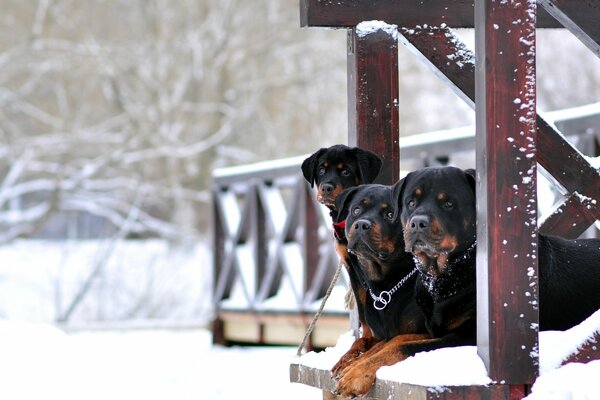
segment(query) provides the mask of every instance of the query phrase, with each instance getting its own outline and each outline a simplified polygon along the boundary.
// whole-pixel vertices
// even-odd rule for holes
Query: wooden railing
[[[311,189],[301,174],[302,158],[279,160],[246,166],[214,170],[213,178],[214,279],[215,341],[219,342],[240,339],[236,334],[228,335],[222,325],[228,314],[239,318],[241,312],[251,316],[260,324],[253,330],[258,330],[258,334],[240,338],[247,341],[269,342],[264,334],[265,318],[285,315],[289,323],[292,317],[301,317],[294,335],[280,339],[289,343],[299,342],[298,336],[307,324],[307,319],[314,314],[330,283],[338,262],[333,243],[330,218],[327,209],[314,201]],[[347,312],[339,301],[333,301],[324,314],[339,316],[342,321],[347,321]],[[336,291],[344,293],[348,281],[344,275]]]

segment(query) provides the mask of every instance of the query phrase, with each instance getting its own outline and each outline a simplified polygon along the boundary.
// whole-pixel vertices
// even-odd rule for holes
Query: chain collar
[[[388,291],[384,290],[377,297],[369,287],[370,296],[373,300],[373,306],[376,310],[380,311],[384,309],[391,302],[392,296],[400,287],[404,285],[407,280],[418,271],[418,267],[416,267],[403,278],[393,287]]]

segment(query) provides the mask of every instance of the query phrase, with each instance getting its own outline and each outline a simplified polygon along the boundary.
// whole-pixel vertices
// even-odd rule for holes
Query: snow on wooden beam
[[[544,9],[562,24],[566,28],[570,31],[584,44],[600,58],[600,3],[596,1],[589,1],[583,2],[568,0],[538,0]]]
[[[300,0],[300,22],[302,27],[324,27],[353,28],[362,21],[377,20],[382,20],[400,27],[413,27],[419,25],[439,25],[444,24],[456,28],[474,28],[474,2],[467,0],[398,0],[394,1],[386,0]],[[562,27],[558,22],[542,9],[538,17],[538,28],[558,28]],[[575,4],[583,3],[583,0],[568,0]]]
[[[486,364],[491,380],[514,385],[533,383],[538,373],[537,241],[536,144],[536,107],[535,34],[536,1],[513,2],[509,1],[483,0],[475,4],[475,31],[477,59],[475,68],[476,104],[477,209],[478,213],[477,282],[478,352]]]
[[[357,146],[374,152],[382,157],[384,162],[376,183],[392,184],[399,179],[399,128],[398,105],[399,88],[398,81],[398,35],[396,26],[374,21],[361,23],[354,29],[348,31],[347,61],[348,75],[348,121],[349,127],[348,140],[349,146]]]

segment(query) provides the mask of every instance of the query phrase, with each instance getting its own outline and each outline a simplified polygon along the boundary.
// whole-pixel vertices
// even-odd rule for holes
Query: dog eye
[[[414,200],[410,200],[407,204],[408,208],[411,209],[415,208],[416,204],[416,201]]]
[[[447,201],[444,203],[444,207],[450,209],[454,207],[454,203],[451,201]]]
[[[326,171],[325,168],[321,167],[320,169],[319,167],[318,173],[320,176],[324,175]]]
[[[347,177],[351,175],[351,173],[348,169],[344,169],[341,171],[341,175],[345,177]]]
[[[356,216],[356,215],[360,214],[361,210],[361,208],[360,207],[356,207],[352,210],[352,214]]]
[[[387,220],[392,220],[394,216],[394,213],[392,211],[388,211],[385,215],[385,218],[389,219]]]

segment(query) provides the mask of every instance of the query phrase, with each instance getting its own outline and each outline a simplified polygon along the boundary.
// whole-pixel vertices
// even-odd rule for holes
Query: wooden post
[[[534,382],[538,371],[537,243],[536,151],[535,17],[536,13],[536,1],[515,1],[484,0],[475,2],[476,68],[476,90],[478,249],[477,256],[478,352],[486,364],[491,379],[500,383],[519,385]]]
[[[383,157],[384,163],[376,183],[393,184],[399,179],[399,155],[398,100],[399,93],[398,80],[398,41],[397,26],[379,23],[373,30],[367,23],[361,23],[356,28],[348,30],[348,55],[347,59],[348,73],[348,142],[350,146],[357,146],[374,152]]]
[[[218,277],[220,276],[221,268],[225,258],[224,254],[225,250],[225,246],[224,239],[225,233],[222,219],[220,218],[218,206],[216,203],[219,193],[218,194],[219,188],[213,188],[212,219],[213,261],[213,292],[216,292],[217,288]],[[215,310],[215,318],[212,323],[212,340],[214,344],[227,345],[224,333],[224,321],[218,317],[218,302],[214,300]]]

